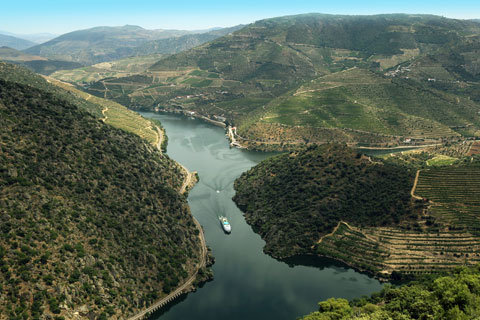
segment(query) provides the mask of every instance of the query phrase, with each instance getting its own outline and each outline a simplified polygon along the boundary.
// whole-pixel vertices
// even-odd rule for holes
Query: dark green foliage
[[[8,80],[20,79],[19,83],[0,79],[0,284],[1,288],[0,305],[12,304],[11,317],[38,315],[43,307],[46,313],[62,314],[60,306],[64,301],[75,308],[85,304],[99,315],[105,305],[125,306],[116,310],[124,316],[132,312],[127,309],[144,307],[132,299],[127,301],[116,290],[130,290],[140,297],[152,291],[161,292],[166,282],[174,288],[196,255],[188,259],[183,252],[198,252],[198,240],[185,197],[178,194],[183,178],[174,162],[136,136],[108,126],[74,104],[75,99],[66,100],[69,94],[57,95],[55,91],[42,90],[49,86],[41,81],[28,83],[29,73],[17,68],[0,64],[0,71],[9,69]],[[9,316],[10,312],[1,308],[0,318]],[[95,297],[101,287],[105,293],[100,299]],[[149,283],[148,290],[141,281]],[[162,269],[162,277],[157,276]]]
[[[388,285],[379,293],[374,294],[370,297],[358,299],[349,303],[343,299],[331,299],[319,303],[319,311],[303,317],[302,320],[349,320],[360,319],[364,320],[385,319],[411,320],[416,319],[477,319],[480,313],[480,267],[456,269],[452,275],[440,275],[430,278],[426,278],[421,281],[398,287]]]
[[[98,105],[93,104],[53,85],[48,83],[47,81],[40,76],[20,66],[7,63],[0,62],[0,79],[17,83],[19,83],[37,88],[47,92],[63,100],[75,105],[81,109],[86,111],[98,118],[102,118],[103,116],[101,110]]]
[[[396,224],[412,214],[409,192],[413,183],[414,173],[403,167],[380,162],[372,163],[364,156],[345,146],[329,145],[307,147],[291,153],[274,157],[264,161],[244,174],[235,181],[236,194],[234,200],[245,213],[246,220],[266,241],[265,251],[279,257],[285,257],[293,254],[309,252],[322,235],[329,233],[342,220],[357,226],[383,226]]]

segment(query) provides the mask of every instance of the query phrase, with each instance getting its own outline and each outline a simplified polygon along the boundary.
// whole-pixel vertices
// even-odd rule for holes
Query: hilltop
[[[174,53],[191,48],[197,45],[211,40],[235,30],[229,28],[204,32],[187,31],[181,30],[148,30],[138,26],[133,26],[128,25],[120,27],[97,27],[89,29],[76,31],[62,35],[45,43],[32,47],[25,51],[26,53],[43,56],[52,59],[77,62],[86,65],[90,65],[98,63],[120,59],[131,56],[146,55],[157,53],[168,54]]]
[[[2,271],[0,278],[0,318],[39,318],[41,314],[71,318],[76,311],[83,317],[123,319],[168,293],[193,274],[202,258],[198,230],[189,211],[185,196],[178,194],[183,182],[183,173],[175,162],[136,135],[111,127],[98,119],[98,105],[83,100],[57,87],[50,85],[43,79],[20,67],[0,63],[0,134],[1,138],[0,203],[2,235],[0,239],[0,264]]]
[[[480,226],[478,216],[480,173],[480,160],[469,146],[469,156],[458,159],[447,158],[432,158],[420,152],[416,161],[425,160],[428,165],[419,170],[416,164],[390,159],[385,160],[368,157],[345,146],[327,144],[320,146],[309,146],[265,160],[242,175],[235,182],[236,193],[234,200],[245,215],[245,219],[266,242],[264,249],[268,254],[281,259],[301,254],[310,254],[329,257],[340,260],[358,269],[368,271],[382,278],[391,277],[395,279],[439,272],[467,264],[477,264],[480,260]]]
[[[417,139],[419,143],[439,142],[443,139],[479,135],[478,62],[476,56],[479,46],[480,24],[473,22],[426,15],[341,16],[317,14],[308,14],[261,20],[223,37],[192,49],[163,58],[141,74],[116,79],[106,78],[88,86],[89,93],[113,99],[131,107],[175,109],[194,111],[210,117],[223,116],[238,129],[238,140],[249,146],[261,145],[281,150],[281,144],[299,144],[307,142],[321,142],[332,137],[349,144],[398,145],[406,138]],[[352,81],[358,76],[364,83]],[[421,109],[409,107],[412,102]],[[430,110],[424,103],[433,104]],[[440,110],[438,115],[432,109]]]

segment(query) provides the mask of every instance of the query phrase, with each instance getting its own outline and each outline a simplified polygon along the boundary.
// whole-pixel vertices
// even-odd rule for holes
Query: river
[[[301,261],[302,265],[297,265],[294,261],[289,264],[276,260],[263,253],[264,242],[245,221],[242,213],[231,200],[234,194],[233,182],[242,173],[272,154],[268,154],[230,148],[223,129],[198,120],[179,115],[167,114],[141,113],[143,116],[160,120],[166,131],[168,138],[167,154],[190,170],[199,172],[200,181],[189,193],[188,200],[192,213],[204,228],[207,245],[211,248],[216,261],[213,267],[214,279],[195,292],[191,293],[168,308],[154,315],[151,319],[210,319],[230,319],[289,319],[293,320],[317,309],[317,302],[332,297],[355,298],[380,290],[382,286],[377,280],[343,265],[327,259]],[[218,219],[219,215],[226,215],[232,226],[232,233],[228,236],[222,230]]]

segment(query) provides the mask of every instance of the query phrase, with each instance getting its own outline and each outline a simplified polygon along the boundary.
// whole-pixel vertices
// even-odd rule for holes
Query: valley
[[[148,29],[135,25],[88,27],[34,43],[11,34],[0,34],[0,289],[0,319],[293,319],[305,314],[304,320],[437,319],[472,319],[479,316],[478,266],[480,262],[480,23],[473,19],[456,19],[426,14],[343,15],[311,13],[270,18],[224,28]],[[222,232],[218,216],[226,216],[233,227],[230,235]],[[30,39],[45,38],[39,33]]]
[[[262,20],[224,37],[198,47],[161,59],[143,72],[125,77],[104,78],[90,85],[87,90],[92,94],[115,100],[132,108],[193,111],[208,117],[220,116],[236,127],[246,146],[257,149],[280,150],[302,143],[323,143],[333,138],[352,145],[385,147],[404,145],[407,138],[415,144],[441,143],[445,140],[456,141],[460,138],[478,136],[480,105],[473,92],[477,85],[475,53],[478,49],[478,25],[474,23],[438,19],[431,16],[385,15],[362,17],[348,17],[313,14]],[[359,36],[345,33],[345,40],[335,42],[328,32],[346,32],[341,28],[355,29]],[[433,22],[438,26],[431,29],[431,34],[425,33]],[[319,24],[325,29],[323,34],[317,33]],[[303,27],[309,36],[304,38],[301,31]]]

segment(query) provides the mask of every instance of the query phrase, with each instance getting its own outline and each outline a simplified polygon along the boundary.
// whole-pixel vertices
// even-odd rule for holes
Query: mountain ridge
[[[428,140],[432,143],[440,142],[440,138],[471,137],[480,134],[480,121],[474,113],[480,101],[476,91],[479,66],[477,56],[479,44],[480,26],[474,22],[427,15],[392,14],[366,16],[354,16],[315,14],[305,14],[260,20],[228,35],[191,49],[163,58],[142,73],[123,78],[103,79],[88,85],[88,92],[113,99],[127,106],[152,110],[159,109],[197,112],[208,117],[222,116],[238,129],[239,140],[249,147],[283,149],[282,143],[287,137],[288,145],[309,142],[319,142],[332,136],[343,137],[340,141],[381,146],[398,145],[406,139]],[[451,124],[447,118],[431,118],[428,112],[398,112],[398,108],[406,110],[408,106],[402,99],[407,98],[414,101],[425,101],[424,93],[435,100],[438,108],[450,108],[455,100],[465,101],[471,121],[463,116],[460,124]],[[345,74],[355,68],[377,74],[369,90],[359,82],[356,88],[332,88],[320,78],[335,75],[341,85]],[[363,106],[358,104],[376,85],[386,82],[392,83],[382,95],[390,99],[385,107],[380,102],[363,101]],[[312,82],[320,82],[318,91],[326,95],[320,102],[310,103],[308,94],[292,98],[301,87],[307,87]],[[279,120],[272,112],[292,114],[299,120],[294,124]],[[375,121],[351,124],[356,113],[363,113]],[[280,103],[282,109],[270,110],[281,101],[297,101],[288,105]],[[326,121],[337,117],[348,117],[347,121]],[[432,65],[427,68],[421,60],[429,58]],[[370,123],[386,130],[369,130]],[[421,127],[434,128],[434,133],[421,131]],[[386,138],[377,139],[379,134],[391,136],[390,141]],[[390,116],[392,105],[398,107]],[[319,115],[322,121],[311,121]],[[440,83],[450,89],[439,88]],[[257,145],[247,141],[261,141]]]
[[[206,31],[166,30],[161,29],[151,30],[145,29],[139,26],[130,25],[116,27],[102,26],[87,29],[74,31],[60,36],[45,43],[31,47],[25,51],[26,53],[43,56],[54,59],[79,62],[85,64],[92,64],[138,55],[145,55],[151,53],[166,53],[164,52],[149,52],[146,48],[141,46],[153,41],[158,41],[170,39],[174,42],[178,38],[189,35],[194,38],[203,34],[209,34],[213,36],[221,32],[221,30]],[[168,53],[172,53],[171,49]]]
[[[27,40],[13,36],[2,34],[0,32],[0,46],[4,46],[11,47],[18,50],[23,50],[31,47],[35,45],[35,43],[28,40]]]

